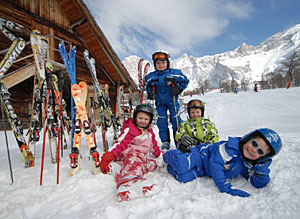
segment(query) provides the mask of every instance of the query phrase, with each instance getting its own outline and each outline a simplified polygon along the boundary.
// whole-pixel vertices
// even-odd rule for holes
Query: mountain
[[[190,79],[189,90],[200,86],[197,84],[207,79],[212,88],[216,88],[219,87],[220,81],[231,81],[233,77],[239,84],[243,81],[250,83],[261,80],[262,74],[266,74],[272,72],[280,66],[280,62],[300,48],[300,23],[283,32],[277,33],[258,45],[259,46],[248,45],[244,43],[234,50],[219,54],[208,56],[204,56],[198,58],[184,54],[180,57],[174,60],[171,60],[171,67],[180,69]],[[137,64],[140,57],[134,56],[129,56],[122,62],[137,84]],[[153,66],[150,67],[149,72],[154,70]]]

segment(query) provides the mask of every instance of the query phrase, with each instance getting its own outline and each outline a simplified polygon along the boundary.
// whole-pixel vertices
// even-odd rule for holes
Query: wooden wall
[[[64,1],[60,0],[60,5],[57,0],[0,0],[0,16],[19,24],[22,25],[30,30],[38,29],[42,35],[47,35],[49,40],[49,50],[47,58],[59,63],[63,63],[58,49],[58,45],[61,39],[64,39],[67,51],[72,43],[77,46],[76,54],[76,69],[77,81],[85,81],[88,85],[92,85],[92,80],[83,56],[83,52],[85,48],[80,37],[75,34],[77,33],[72,34],[70,30],[71,25],[70,20],[74,19],[67,16],[61,9],[61,5]],[[29,123],[30,119],[33,88],[33,77],[30,77],[19,84],[9,89],[9,92],[12,94],[11,99],[12,104],[17,114],[22,122],[25,129],[29,127]],[[10,68],[8,73],[15,71],[29,64],[34,62],[32,51],[30,44],[30,39],[29,35],[20,35],[27,43],[27,45],[18,58],[23,60],[15,62],[13,66]],[[5,51],[12,43],[1,33],[0,34],[0,55],[0,60],[4,59]],[[65,83],[64,98],[68,104],[68,108],[70,111],[70,81],[67,73],[65,70]],[[104,74],[97,77],[102,85],[109,82]],[[109,91],[110,95],[114,93],[114,88],[110,83]],[[97,68],[97,72],[101,72],[101,70]],[[110,98],[114,101],[114,95]],[[0,125],[0,129],[2,129],[3,125]]]

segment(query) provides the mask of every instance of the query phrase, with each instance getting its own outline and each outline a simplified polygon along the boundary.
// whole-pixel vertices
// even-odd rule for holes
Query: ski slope
[[[160,189],[159,193],[153,196],[120,203],[116,201],[116,190],[113,176],[101,174],[93,175],[91,165],[88,160],[87,147],[82,134],[82,159],[80,163],[80,171],[76,176],[68,177],[70,160],[68,156],[69,150],[65,151],[61,160],[60,177],[60,184],[56,186],[56,165],[50,163],[49,147],[46,148],[43,182],[43,186],[39,185],[42,139],[37,145],[36,167],[25,169],[21,156],[14,138],[11,132],[8,133],[10,150],[13,168],[14,184],[10,185],[10,179],[5,142],[4,132],[0,133],[1,144],[0,149],[0,218],[27,218],[106,218],[113,219],[128,218],[132,219],[151,218],[179,219],[184,218],[194,219],[201,218],[299,218],[300,210],[300,87],[297,88],[266,90],[255,93],[251,91],[247,92],[241,92],[236,95],[216,92],[209,93],[199,98],[207,103],[205,113],[215,124],[222,140],[230,136],[241,136],[257,128],[267,127],[273,129],[279,133],[283,141],[283,147],[279,155],[274,157],[271,167],[271,182],[266,188],[256,189],[242,177],[232,180],[234,186],[251,194],[249,198],[234,197],[230,195],[219,192],[212,179],[208,177],[203,177],[182,185],[168,174],[164,168],[149,174],[148,178],[157,183]],[[97,133],[97,145],[102,148],[100,128]],[[186,119],[186,114],[182,113],[182,118]],[[192,97],[185,97],[186,102]],[[104,153],[101,148],[100,153]]]

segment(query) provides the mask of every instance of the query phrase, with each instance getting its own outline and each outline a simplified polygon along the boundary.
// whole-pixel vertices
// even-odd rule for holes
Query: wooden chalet
[[[76,78],[77,82],[84,81],[89,85],[93,85],[91,76],[83,56],[83,50],[88,49],[91,57],[95,58],[96,62],[97,77],[101,85],[107,84],[112,106],[115,104],[115,89],[119,80],[123,86],[126,93],[134,93],[137,89],[136,85],[123,65],[88,9],[83,0],[0,0],[0,19],[3,18],[7,21],[11,21],[25,27],[30,30],[39,30],[41,34],[48,37],[49,45],[49,50],[47,56],[47,60],[51,61],[55,69],[65,69],[64,65],[58,49],[59,41],[64,40],[68,52],[71,45],[76,45]],[[28,128],[30,119],[33,88],[33,77],[35,69],[34,61],[29,34],[16,33],[26,41],[26,46],[12,66],[2,79],[11,94],[11,101],[16,113],[23,123],[23,128]],[[0,61],[3,59],[12,42],[0,32]],[[63,95],[68,105],[70,105],[70,81],[67,71],[65,70],[65,83]],[[92,93],[94,89],[89,89]]]

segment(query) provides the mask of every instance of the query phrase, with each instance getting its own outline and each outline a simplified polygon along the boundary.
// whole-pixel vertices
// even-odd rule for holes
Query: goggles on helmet
[[[191,108],[195,107],[195,108],[204,106],[204,103],[202,101],[198,100],[193,100],[188,103],[188,107]]]
[[[156,59],[164,60],[168,59],[170,57],[169,54],[162,52],[157,52],[152,55],[152,60],[158,60]]]

